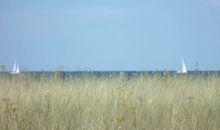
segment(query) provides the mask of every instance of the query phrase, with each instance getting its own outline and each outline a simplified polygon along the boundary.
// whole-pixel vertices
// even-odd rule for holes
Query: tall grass
[[[206,77],[200,76],[163,76],[162,79],[159,75],[151,76],[145,76],[141,75],[128,79],[124,76],[97,77],[93,76],[72,77],[65,79],[60,78],[59,75],[49,77],[43,76],[37,79],[31,77],[24,74],[17,76],[0,76],[0,129],[3,130],[115,130],[119,129],[126,130],[198,130],[216,130],[220,129],[220,77],[214,75]]]

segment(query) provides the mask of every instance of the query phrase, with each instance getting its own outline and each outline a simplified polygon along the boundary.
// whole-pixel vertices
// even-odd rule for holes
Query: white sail
[[[12,72],[15,72],[17,68],[16,62],[13,67]]]
[[[187,73],[186,65],[185,64],[183,60],[182,65],[182,73]]]
[[[183,60],[182,63],[182,69],[176,72],[179,73],[187,73],[187,69],[185,64]]]
[[[20,72],[20,70],[17,64],[16,65],[16,61],[15,61],[12,71],[9,73],[14,74],[19,74]]]
[[[17,65],[16,74],[19,74],[20,72],[20,70],[18,66]]]

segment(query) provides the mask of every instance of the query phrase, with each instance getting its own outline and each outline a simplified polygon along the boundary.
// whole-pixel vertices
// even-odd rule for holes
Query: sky
[[[54,70],[61,66],[66,70],[72,71],[89,69],[94,70],[108,71],[119,70],[161,70],[165,69],[172,70],[177,70],[181,68],[182,60],[184,60],[188,69],[195,70],[195,62],[197,61],[201,70],[220,70],[220,0],[36,0],[0,0],[0,63],[6,66],[9,71],[16,60],[22,70]]]

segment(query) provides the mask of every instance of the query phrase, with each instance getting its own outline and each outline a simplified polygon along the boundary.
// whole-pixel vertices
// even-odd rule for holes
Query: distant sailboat
[[[16,63],[16,61],[11,72],[9,73],[14,74],[20,74],[20,70],[19,67]]]
[[[183,60],[182,63],[182,69],[176,72],[179,73],[187,73],[187,69],[185,64]]]

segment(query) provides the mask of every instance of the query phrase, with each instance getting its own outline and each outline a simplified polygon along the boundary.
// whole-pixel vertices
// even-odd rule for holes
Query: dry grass
[[[220,76],[210,76],[206,77],[198,76],[166,76],[162,78],[158,76],[147,77],[143,76],[138,76],[128,80],[123,76],[104,77],[98,78],[93,76],[89,76],[70,78],[63,80],[58,76],[48,77],[43,76],[37,80],[26,75],[14,76],[16,77],[4,76],[0,76],[0,129],[3,130],[115,130],[119,129],[126,130],[210,130],[220,130]]]

